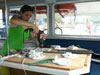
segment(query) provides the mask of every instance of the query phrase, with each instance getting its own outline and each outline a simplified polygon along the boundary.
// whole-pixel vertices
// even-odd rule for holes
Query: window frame
[[[55,23],[52,24],[54,25],[48,27],[52,27],[52,32],[53,33],[49,34],[50,35],[46,38],[51,39],[62,39],[75,40],[89,40],[96,41],[100,41],[100,36],[96,36],[82,35],[56,35],[54,30],[55,28]],[[61,3],[65,4],[62,2],[58,2],[60,3],[56,3],[52,5],[53,9],[52,8],[53,12],[52,10],[52,16],[49,12],[49,15],[51,15],[53,19],[53,21],[51,22],[55,22],[55,17],[54,6],[57,4],[61,4]],[[81,2],[82,1],[78,2],[73,2],[76,3],[84,3],[89,1],[85,1]],[[89,2],[93,2],[95,1],[91,1]],[[68,3],[72,3],[70,2],[68,2]],[[50,33],[50,29],[49,32]],[[50,6],[49,5],[49,7],[50,7]],[[50,24],[49,23],[49,25],[50,25]],[[66,3],[67,3],[67,2],[66,2]]]

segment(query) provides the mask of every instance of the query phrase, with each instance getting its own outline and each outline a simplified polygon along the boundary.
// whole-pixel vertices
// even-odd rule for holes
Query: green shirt
[[[8,31],[8,35],[9,49],[12,50],[10,49],[14,50],[18,50],[22,49],[24,44],[24,40],[26,40],[29,36],[29,34],[30,36],[29,31],[24,32],[24,28],[21,26],[18,26],[14,27],[10,27]],[[7,40],[5,40],[2,48],[0,52],[0,56],[1,55],[7,54]]]

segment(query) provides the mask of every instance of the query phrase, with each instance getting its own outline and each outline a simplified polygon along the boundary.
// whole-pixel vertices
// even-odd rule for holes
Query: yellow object
[[[1,70],[1,74],[0,75],[10,75],[10,69],[9,68],[4,66],[0,66]]]

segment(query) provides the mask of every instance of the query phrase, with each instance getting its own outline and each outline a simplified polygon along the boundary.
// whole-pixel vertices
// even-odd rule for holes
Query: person
[[[9,50],[21,50],[22,49],[24,44],[24,40],[25,40],[29,37],[30,33],[33,38],[36,33],[36,36],[39,32],[39,31],[38,27],[34,24],[29,22],[29,20],[34,13],[34,8],[28,5],[24,5],[24,7],[23,5],[19,12],[19,15],[14,15],[10,20],[10,26],[8,30],[8,36]],[[2,48],[0,52],[0,55],[3,55],[7,54],[7,40],[5,40],[5,41]],[[46,38],[46,34],[44,33],[42,33],[42,39],[45,40]],[[28,28],[32,28],[34,30],[30,32],[28,29],[28,31],[24,31]]]

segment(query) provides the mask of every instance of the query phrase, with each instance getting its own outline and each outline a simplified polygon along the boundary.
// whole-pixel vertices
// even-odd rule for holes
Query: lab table
[[[42,73],[46,74],[59,75],[78,75],[88,73],[90,72],[91,58],[91,54],[78,54],[78,57],[74,58],[71,58],[71,64],[69,65],[64,66],[52,63],[52,62],[41,64],[36,65],[32,66],[29,66],[28,64],[37,62],[38,61],[49,58],[54,58],[56,55],[60,58],[62,58],[62,55],[61,54],[53,53],[44,53],[42,54],[46,56],[46,57],[42,59],[35,59],[25,58],[24,62],[22,64],[23,57],[19,57],[15,55],[17,54],[13,55],[6,56],[0,59],[0,65],[5,66],[11,68],[20,69],[25,71],[25,70],[29,71]]]

